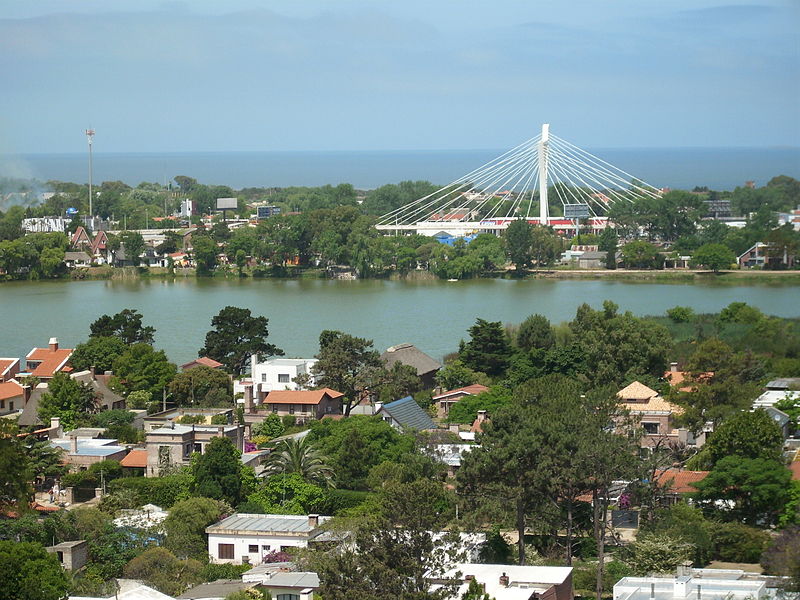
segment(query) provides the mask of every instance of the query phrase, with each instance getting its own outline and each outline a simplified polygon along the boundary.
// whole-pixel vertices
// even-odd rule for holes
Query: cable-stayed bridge
[[[661,191],[597,157],[550,133],[546,123],[540,134],[434,192],[381,216],[377,224],[378,230],[400,232],[415,232],[426,235],[435,235],[440,232],[456,235],[481,232],[500,232],[514,219],[525,219],[532,223],[546,224],[563,231],[577,227],[577,220],[587,221],[593,230],[605,227],[607,211],[614,203],[659,196]]]

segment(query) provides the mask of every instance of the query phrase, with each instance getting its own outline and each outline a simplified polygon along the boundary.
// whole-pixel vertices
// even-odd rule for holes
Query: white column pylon
[[[549,124],[543,124],[540,142],[538,151],[539,187],[539,200],[540,204],[539,217],[539,221],[541,225],[545,226],[549,223],[548,186],[548,178]]]

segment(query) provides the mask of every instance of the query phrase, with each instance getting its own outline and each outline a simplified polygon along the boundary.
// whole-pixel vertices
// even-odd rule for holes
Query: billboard
[[[73,216],[78,214],[78,209],[73,207],[70,207],[66,209],[66,214],[69,216]]]
[[[278,214],[280,214],[280,207],[272,206],[257,206],[257,219],[262,220]]]
[[[584,219],[589,218],[590,214],[589,208],[588,204],[564,204],[564,217],[568,219]]]
[[[216,209],[219,210],[237,209],[238,205],[238,201],[237,198],[217,198],[216,203]]]

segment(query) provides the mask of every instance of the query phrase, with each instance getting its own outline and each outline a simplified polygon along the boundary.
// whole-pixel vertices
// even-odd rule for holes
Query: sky
[[[536,135],[546,121],[555,135],[586,148],[645,147],[767,147],[800,145],[800,0],[671,0],[663,3],[638,0],[393,0],[225,0],[158,1],[141,0],[1,0],[0,5],[0,154],[85,152],[84,128],[94,127],[97,152],[380,150],[509,148]]]

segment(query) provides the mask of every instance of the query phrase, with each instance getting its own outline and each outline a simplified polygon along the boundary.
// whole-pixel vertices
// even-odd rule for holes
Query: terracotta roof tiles
[[[272,391],[263,399],[263,404],[318,404],[327,396],[332,399],[342,398],[345,395],[329,388],[322,388],[324,389],[307,391],[287,390],[278,390]]]

